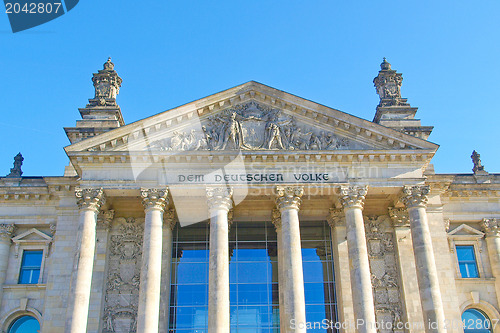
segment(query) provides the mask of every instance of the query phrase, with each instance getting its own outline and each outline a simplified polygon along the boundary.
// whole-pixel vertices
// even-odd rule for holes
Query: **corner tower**
[[[93,74],[92,81],[94,86],[95,92],[94,98],[91,98],[85,108],[78,108],[83,120],[77,120],[76,127],[71,127],[65,128],[65,132],[72,144],[103,133],[124,125],[124,121],[122,115],[120,107],[116,104],[116,98],[119,92],[121,86],[122,80],[114,69],[114,65],[111,61],[111,57],[104,63],[103,69]]]
[[[373,81],[378,94],[380,98],[380,102],[377,107],[375,116],[373,122],[425,140],[430,136],[434,126],[421,126],[421,119],[414,119],[418,108],[410,106],[406,98],[401,98],[401,88],[403,79],[402,74],[391,69],[391,64],[384,58],[378,75]]]

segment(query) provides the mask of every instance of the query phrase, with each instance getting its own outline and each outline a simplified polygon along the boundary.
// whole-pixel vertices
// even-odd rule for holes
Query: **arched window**
[[[464,333],[491,333],[491,323],[489,318],[482,312],[476,309],[467,309],[462,315],[462,320],[464,327]]]
[[[38,333],[40,329],[40,327],[39,323],[34,317],[28,316],[22,316],[14,321],[12,325],[10,327],[8,331],[8,333]]]

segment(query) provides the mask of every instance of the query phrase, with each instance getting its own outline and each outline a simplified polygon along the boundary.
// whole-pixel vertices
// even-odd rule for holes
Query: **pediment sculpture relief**
[[[148,147],[153,150],[176,151],[209,150],[325,150],[349,149],[349,141],[345,138],[338,137],[333,132],[321,131],[310,126],[297,124],[295,118],[275,109],[266,108],[253,102],[226,110],[202,123],[201,130],[193,129],[186,131],[173,131],[170,137],[152,142]]]

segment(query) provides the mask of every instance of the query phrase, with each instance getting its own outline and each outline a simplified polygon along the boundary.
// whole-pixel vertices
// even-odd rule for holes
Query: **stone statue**
[[[239,149],[244,147],[242,131],[241,123],[236,119],[237,115],[237,112],[232,112],[228,120],[222,118],[218,119],[225,124],[223,129],[222,144],[221,149],[224,150],[227,146],[230,142],[233,146],[233,149]]]
[[[261,147],[265,149],[270,149],[275,141],[279,149],[285,149],[283,143],[281,126],[286,124],[290,124],[291,120],[282,121],[278,121],[278,114],[273,114],[270,119],[266,124],[265,131],[264,141]]]
[[[14,158],[14,164],[13,168],[10,169],[10,173],[6,176],[9,178],[19,178],[21,177],[23,173],[21,169],[22,164],[24,159],[21,153],[18,153]]]
[[[480,158],[480,154],[478,153],[474,150],[471,156],[474,166],[472,170],[475,174],[476,173],[479,171],[484,171],[484,166],[482,166]]]

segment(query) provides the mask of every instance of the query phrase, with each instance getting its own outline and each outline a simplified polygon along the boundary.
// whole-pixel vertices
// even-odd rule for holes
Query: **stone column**
[[[210,187],[206,189],[210,219],[209,270],[209,294],[208,317],[208,333],[226,333],[230,331],[229,279],[229,252],[228,233],[229,229],[228,218],[228,213],[232,205],[232,189],[224,187]]]
[[[285,273],[283,270],[282,247],[283,249],[282,239],[281,214],[279,210],[275,208],[272,212],[272,222],[275,228],[277,235],[277,249],[278,271],[278,275],[279,309],[280,323],[280,327],[284,328],[288,326],[287,319],[285,315],[284,297],[284,293],[286,289],[286,282]]]
[[[354,313],[358,332],[363,333],[376,333],[376,321],[372,286],[364,223],[362,211],[367,190],[367,186],[362,187],[358,186],[342,186],[340,189],[340,200],[344,208],[344,212],[346,221],[346,231],[349,259],[351,285]]]
[[[493,275],[495,278],[495,285],[497,300],[500,305],[500,220],[495,218],[491,219],[485,219],[481,222],[481,226],[487,237],[485,237],[488,250],[489,258],[492,270]]]
[[[102,189],[88,189],[76,188],[75,193],[80,212],[77,237],[76,242],[77,250],[73,268],[73,284],[71,290],[70,297],[69,310],[66,321],[66,332],[75,333],[85,333],[87,330],[87,325],[91,288],[91,284],[93,269],[96,240],[96,225],[99,209],[105,200],[104,194]]]
[[[404,310],[405,318],[400,318],[409,323],[423,323],[422,308],[419,299],[419,291],[415,266],[416,266],[413,253],[409,217],[406,208],[389,208],[389,215],[392,221],[394,228],[395,242],[394,242],[397,255],[404,306]],[[419,333],[424,331],[424,328],[414,327],[411,333]]]
[[[284,313],[280,315],[280,322],[284,322],[284,326],[281,326],[281,332],[306,332],[305,302],[303,270],[302,263],[301,244],[298,214],[302,196],[304,191],[302,187],[288,186],[277,186],[276,191],[277,195],[276,200],[276,204],[281,214],[281,242],[280,259],[282,263],[280,266],[283,273],[283,279],[280,278],[281,281],[286,280],[283,292]]]
[[[168,201],[167,197],[168,193],[168,189],[148,189],[142,188],[141,191],[142,202],[145,209],[145,217],[144,236],[142,252],[142,258],[140,278],[139,299],[137,319],[137,332],[146,333],[157,333],[159,329],[160,294],[162,262],[163,222],[163,214]]]
[[[3,291],[3,286],[5,282],[7,270],[10,249],[11,243],[11,238],[15,228],[13,224],[0,224],[0,307],[2,303]]]
[[[346,238],[346,234],[345,215],[342,209],[338,209],[332,208],[327,219],[329,225],[331,229],[332,239],[332,245],[334,265],[334,269],[336,292],[338,312],[338,321],[341,323],[355,323],[352,299],[352,293],[350,275],[348,248]],[[347,333],[354,333],[354,325],[347,325],[340,328],[340,332]]]
[[[174,209],[165,211],[164,220],[165,225],[163,229],[163,243],[164,245],[162,263],[162,275],[160,299],[160,319],[159,332],[168,332],[170,312],[171,281],[172,261],[172,253],[173,231],[177,222]]]
[[[403,189],[403,195],[401,198],[408,211],[416,266],[418,283],[426,332],[446,332],[444,310],[441,295],[431,236],[427,218],[426,208],[429,190],[429,186],[405,186]]]

